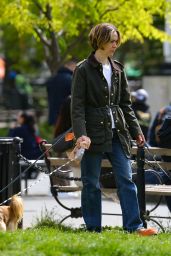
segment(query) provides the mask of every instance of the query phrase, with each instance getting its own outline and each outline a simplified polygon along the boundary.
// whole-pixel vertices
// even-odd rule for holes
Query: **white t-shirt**
[[[110,64],[106,64],[102,65],[103,67],[103,74],[106,79],[108,85],[109,93],[110,95],[111,87],[111,81],[112,73],[112,69]],[[112,129],[115,128],[114,120],[113,118],[112,111],[110,108],[110,112],[112,124]]]

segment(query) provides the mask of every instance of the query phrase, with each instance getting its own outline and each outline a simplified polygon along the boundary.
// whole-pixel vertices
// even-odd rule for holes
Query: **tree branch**
[[[34,29],[36,33],[42,42],[42,43],[48,47],[50,47],[51,46],[49,42],[48,41],[48,40],[43,34],[40,29],[35,27]]]
[[[43,13],[45,16],[45,12],[40,4],[41,3],[39,3],[35,0],[34,1],[35,6],[37,6],[37,7],[41,13]]]
[[[110,12],[117,11],[119,8],[120,7],[124,5],[125,1],[125,0],[121,3],[121,4],[116,7],[106,9],[100,16],[100,19],[102,19],[105,15],[106,14]]]
[[[117,8],[111,8],[107,9],[100,15],[100,19],[104,17],[107,13],[112,12],[118,10],[118,6]]]
[[[41,40],[43,44],[45,52],[46,58],[47,63],[52,73],[53,73],[57,70],[55,70],[58,65],[58,63],[60,60],[60,51],[59,46],[57,40],[56,33],[55,33],[51,24],[52,18],[52,7],[47,2],[46,7],[44,11],[42,7],[36,0],[34,0],[35,5],[38,7],[42,14],[46,17],[48,23],[49,41],[43,34],[39,28],[35,28],[35,30],[37,34]]]
[[[64,62],[69,52],[70,54],[71,50],[73,50],[77,45],[79,43],[84,39],[84,32],[83,34],[82,32],[80,37],[78,37],[71,42],[67,47],[67,49],[64,53],[62,57],[62,61],[60,62]]]
[[[47,3],[46,5],[46,9],[45,14],[46,18],[51,21],[52,19],[52,14],[51,16],[52,8],[50,5],[50,4]]]

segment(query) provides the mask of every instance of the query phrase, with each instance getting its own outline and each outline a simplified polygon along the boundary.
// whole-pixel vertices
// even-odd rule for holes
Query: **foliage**
[[[1,255],[5,256],[12,255],[21,256],[19,255],[37,256],[41,256],[45,255],[50,256],[78,255],[113,256],[134,256],[132,255],[141,256],[139,255],[148,256],[154,256],[158,255],[162,256],[171,255],[171,236],[169,233],[163,234],[153,237],[140,237],[135,234],[128,234],[123,232],[116,229],[107,230],[100,234],[92,233],[84,232],[86,231],[66,230],[64,231],[57,228],[54,229],[50,228],[44,228],[40,229],[31,229],[23,231],[18,231],[14,233],[0,233],[0,241],[1,239],[0,247]]]
[[[0,137],[7,137],[8,131],[10,129],[6,128],[0,128]]]
[[[5,56],[6,62],[6,70],[9,67],[14,70],[24,71],[28,73],[32,73],[32,75],[35,75],[35,71],[38,70],[42,62],[43,56],[42,50],[42,46],[32,37],[31,38],[29,34],[24,35],[20,37],[16,28],[10,25],[6,25],[2,27],[2,31],[3,31],[0,36],[0,40],[4,43],[2,44],[1,45],[1,52],[3,52]]]
[[[47,122],[42,122],[44,123],[39,123],[38,125],[39,131],[41,138],[45,139],[46,140],[50,143],[52,140],[54,136],[54,127],[49,125]]]
[[[122,41],[125,42],[128,40],[143,42],[144,38],[155,39],[163,41],[171,39],[162,30],[156,27],[154,23],[156,16],[164,17],[169,8],[170,1],[160,0],[120,0],[116,1],[112,0],[87,0],[83,1],[79,0],[62,0],[58,1],[54,0],[1,0],[1,4],[0,8],[1,12],[0,24],[3,26],[12,26],[17,30],[21,38],[27,35],[36,39],[38,43],[43,45],[44,49],[45,59],[49,68],[52,73],[56,72],[59,66],[65,62],[69,58],[75,55],[79,58],[87,55],[88,49],[87,34],[92,26],[100,22],[110,22],[115,24],[121,32],[122,36]]]

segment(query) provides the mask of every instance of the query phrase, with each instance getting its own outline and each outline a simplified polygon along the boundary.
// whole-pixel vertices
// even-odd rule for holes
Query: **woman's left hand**
[[[136,139],[136,142],[139,147],[143,147],[145,142],[145,138],[143,134],[139,134]]]

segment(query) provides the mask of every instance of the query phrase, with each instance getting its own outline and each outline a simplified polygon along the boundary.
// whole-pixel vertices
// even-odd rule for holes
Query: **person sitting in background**
[[[157,113],[155,117],[151,127],[149,131],[149,135],[148,142],[150,146],[155,147],[171,148],[171,104],[160,109]],[[160,180],[156,177],[159,176],[162,184],[169,185],[171,185],[171,180],[170,171],[165,171],[161,169],[159,169],[155,174],[154,170],[150,170],[146,175],[146,184],[160,184]],[[171,197],[166,195],[165,199],[168,207],[171,212]],[[159,156],[160,160],[164,160],[165,162],[169,162],[171,161],[171,157],[169,156]]]
[[[38,143],[37,142],[37,137],[35,125],[35,120],[33,116],[33,115],[25,113],[26,112],[20,112],[17,119],[17,125],[16,127],[9,130],[9,134],[7,134],[11,137],[19,137],[23,139],[23,143],[21,145],[21,152],[23,156],[29,159],[34,159],[38,158],[41,154]]]
[[[138,120],[141,127],[143,133],[145,137],[146,140],[147,138],[148,132],[151,120],[151,114],[149,108],[149,106],[146,101],[147,101],[148,97],[149,97],[147,91],[143,89],[140,89],[131,93],[132,101],[132,107]]]
[[[161,139],[159,138],[158,133],[163,124],[166,119],[171,118],[171,104],[170,104],[166,106],[161,108],[157,113],[155,117],[151,127],[149,131],[148,140],[149,145],[155,147],[161,146],[165,147],[169,147],[166,145],[163,145],[163,143]],[[167,144],[168,143],[170,142],[170,144],[169,146],[171,149],[171,138],[168,137],[166,140]],[[171,130],[170,133],[168,131],[168,135],[170,134],[171,137]]]
[[[23,139],[23,143],[21,143],[21,154],[28,159],[30,159],[34,160],[41,156],[41,151],[39,147],[39,143],[40,137],[36,135],[35,120],[33,116],[33,115],[25,113],[26,112],[20,112],[17,119],[17,126],[9,130],[8,136],[11,137],[19,137]],[[30,176],[33,169],[30,169]]]

